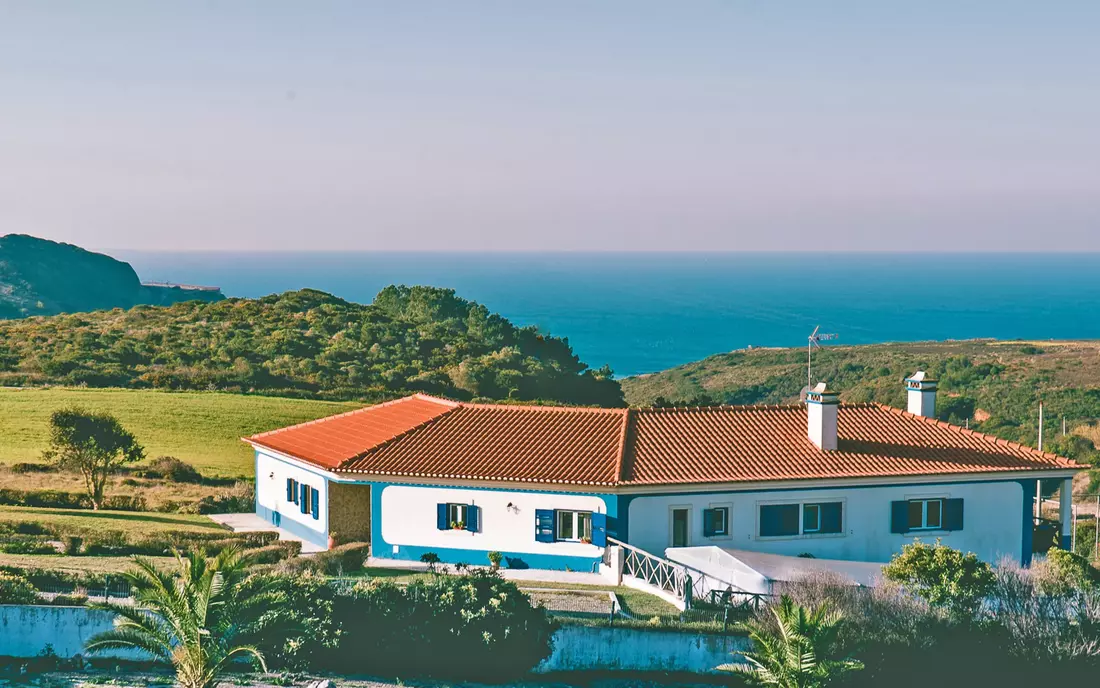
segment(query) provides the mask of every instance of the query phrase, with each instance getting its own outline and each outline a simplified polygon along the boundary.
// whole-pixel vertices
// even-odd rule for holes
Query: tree
[[[263,654],[252,644],[237,644],[240,640],[255,636],[256,622],[272,599],[258,577],[248,575],[245,561],[236,547],[228,547],[213,559],[207,559],[204,552],[193,552],[185,558],[177,552],[178,569],[172,573],[161,572],[150,560],[134,557],[134,569],[124,574],[133,589],[133,605],[104,603],[91,606],[116,614],[114,629],[93,636],[84,648],[92,653],[116,649],[137,649],[174,665],[181,688],[211,688],[231,660],[251,655],[266,672]]]
[[[964,553],[943,545],[938,541],[931,545],[917,541],[906,545],[883,569],[886,578],[901,585],[911,593],[925,600],[933,607],[946,610],[957,620],[973,619],[983,600],[993,591],[995,577],[991,567],[972,553]]]
[[[755,621],[745,624],[755,651],[739,653],[751,664],[750,680],[760,685],[777,686],[781,688],[815,688],[830,685],[846,674],[863,668],[862,663],[848,658],[835,658],[842,618],[840,614],[830,611],[827,605],[823,604],[811,610],[794,603],[790,597],[784,595],[777,606],[771,608],[772,619]]]
[[[131,433],[124,429],[117,419],[106,413],[95,413],[76,407],[55,411],[50,417],[50,446],[43,454],[44,459],[65,469],[78,471],[83,476],[87,492],[95,510],[102,508],[106,483],[110,476],[123,464],[135,462],[145,457],[144,450]]]

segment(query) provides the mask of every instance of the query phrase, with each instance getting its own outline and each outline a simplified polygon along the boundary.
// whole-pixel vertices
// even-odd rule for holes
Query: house
[[[432,551],[444,562],[486,564],[489,551],[501,551],[507,566],[588,571],[596,569],[610,537],[659,556],[668,549],[712,545],[727,549],[845,561],[884,562],[913,539],[938,540],[992,562],[1004,557],[1030,562],[1038,482],[1061,484],[1061,534],[1069,539],[1071,478],[1083,467],[1067,459],[933,419],[937,382],[920,372],[907,380],[908,412],[877,404],[839,404],[835,392],[822,383],[800,405],[650,409],[598,409],[464,403],[418,395],[246,438],[256,452],[257,514],[269,522],[323,548],[334,541],[370,541],[374,557],[415,560]]]

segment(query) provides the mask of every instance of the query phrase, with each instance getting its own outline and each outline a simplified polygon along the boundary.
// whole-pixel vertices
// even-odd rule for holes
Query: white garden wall
[[[595,628],[564,626],[555,633],[553,654],[536,668],[537,672],[600,670],[657,671],[708,673],[716,671],[720,665],[736,661],[733,651],[747,649],[747,639],[739,637],[687,634],[619,628]],[[91,636],[112,627],[111,613],[79,607],[0,605],[0,656],[31,658],[38,655],[49,643],[59,657],[67,658],[84,653],[83,646]],[[112,651],[99,656],[127,659],[148,659],[133,652]]]
[[[795,556],[806,552],[820,558],[885,562],[905,544],[919,537],[926,542],[941,538],[944,544],[963,551],[972,551],[987,562],[994,563],[1005,556],[1020,560],[1023,540],[1023,493],[1021,485],[1015,482],[991,482],[782,491],[740,492],[636,497],[629,504],[629,544],[659,555],[671,545],[670,520],[672,507],[690,507],[690,546],[712,545]],[[843,532],[838,535],[808,535],[779,538],[757,538],[758,505],[770,503],[830,501],[844,501]],[[964,528],[955,532],[936,531],[902,534],[891,534],[891,501],[926,498],[964,498]],[[711,506],[730,506],[730,535],[722,537],[703,537],[702,510]]]

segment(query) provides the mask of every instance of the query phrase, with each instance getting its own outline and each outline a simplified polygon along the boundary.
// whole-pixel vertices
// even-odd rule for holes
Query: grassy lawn
[[[59,555],[27,555],[0,553],[0,567],[13,567],[26,570],[57,571],[68,573],[79,573],[108,574],[119,573],[131,569],[133,563],[130,557],[65,556]],[[161,567],[167,568],[175,565],[175,559],[171,557],[146,557]]]
[[[219,393],[110,389],[31,388],[26,389],[0,388],[0,463],[37,462],[46,443],[48,418],[54,410],[71,405],[112,413],[145,446],[148,457],[171,455],[194,465],[205,474],[224,477],[252,476],[253,460],[252,449],[240,441],[241,437],[350,410],[361,404]]]
[[[195,532],[228,531],[204,515],[191,515],[160,513],[112,511],[98,511],[8,506],[0,506],[0,523],[31,521],[58,528],[61,532],[74,534],[101,531],[122,531],[129,535],[153,535],[165,532]]]

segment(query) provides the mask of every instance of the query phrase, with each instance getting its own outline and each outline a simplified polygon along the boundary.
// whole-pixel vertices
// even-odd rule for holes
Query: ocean
[[[803,346],[815,326],[839,335],[840,344],[979,338],[1065,339],[1100,338],[1100,254],[1002,254],[588,253],[380,253],[352,252],[268,253],[111,251],[114,256],[130,262],[143,280],[220,286],[227,296],[255,297],[310,286],[353,301],[368,302],[387,284],[424,284],[451,288],[522,325],[535,325],[551,334],[567,337],[581,359],[595,367],[608,363],[620,377],[656,371],[746,346]]]

